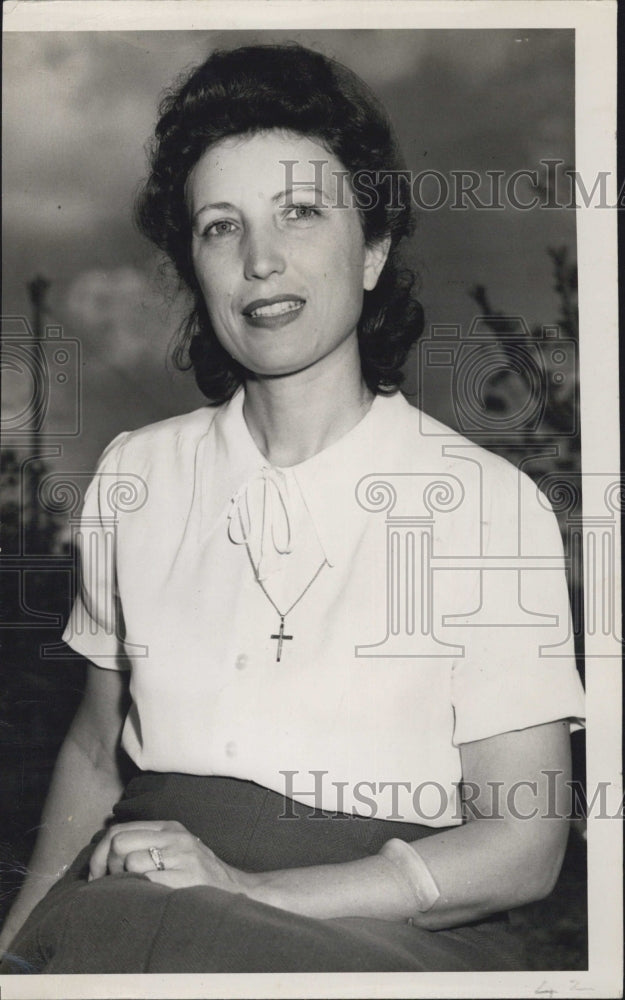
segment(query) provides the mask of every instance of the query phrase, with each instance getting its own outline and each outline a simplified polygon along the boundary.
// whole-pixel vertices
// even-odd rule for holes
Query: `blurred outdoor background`
[[[175,373],[167,357],[185,304],[158,258],[132,227],[132,202],[145,171],[144,147],[155,122],[159,95],[181,71],[204,59],[212,48],[259,42],[296,41],[339,59],[363,77],[387,106],[411,172],[438,171],[452,182],[452,171],[496,172],[538,171],[538,185],[523,177],[515,188],[521,201],[554,199],[544,160],[558,160],[563,168],[574,168],[574,34],[565,30],[315,31],[5,33],[3,40],[3,556],[3,667],[0,695],[2,825],[0,829],[0,916],[8,904],[28,858],[55,754],[80,694],[84,664],[53,649],[68,611],[74,572],[68,521],[103,448],[115,434],[203,405],[191,373]],[[416,233],[406,251],[406,262],[417,269],[428,326],[424,340],[408,361],[404,389],[410,401],[516,463],[553,492],[568,552],[574,541],[567,516],[578,500],[576,215],[568,208],[501,209],[453,208],[453,193],[439,209],[420,211]],[[514,914],[525,927],[536,969],[586,967],[585,844],[576,827],[558,888],[550,899]],[[426,348],[434,329],[445,326],[453,363],[434,365]],[[458,379],[459,365],[477,343],[483,363],[474,382]],[[569,575],[577,632],[581,632],[581,565]],[[575,737],[575,776],[583,779],[583,741]],[[422,195],[434,203],[438,189],[425,184]],[[33,330],[39,326],[42,344],[33,352]]]

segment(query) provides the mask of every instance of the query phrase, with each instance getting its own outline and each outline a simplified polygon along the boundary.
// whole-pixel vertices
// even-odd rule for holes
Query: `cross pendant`
[[[284,634],[284,617],[281,616],[279,629],[279,633],[270,635],[270,639],[278,640],[277,649],[276,662],[280,662],[281,658],[283,642],[285,640],[292,640],[293,636]]]

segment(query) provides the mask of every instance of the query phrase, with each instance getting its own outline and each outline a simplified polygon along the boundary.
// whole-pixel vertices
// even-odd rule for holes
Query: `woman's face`
[[[274,131],[224,140],[207,150],[188,176],[186,192],[192,227],[192,252],[194,267],[215,333],[230,355],[257,375],[283,375],[296,372],[357,350],[356,330],[362,307],[363,290],[374,288],[387,254],[387,244],[366,248],[358,209],[350,205],[350,190],[341,161],[308,137]]]

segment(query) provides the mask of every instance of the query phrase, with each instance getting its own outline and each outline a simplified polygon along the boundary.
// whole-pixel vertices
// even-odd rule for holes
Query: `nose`
[[[259,227],[248,229],[246,239],[244,269],[245,277],[250,280],[257,279],[265,279],[274,274],[283,274],[285,267],[285,259],[280,242],[280,235],[272,230],[270,226]]]

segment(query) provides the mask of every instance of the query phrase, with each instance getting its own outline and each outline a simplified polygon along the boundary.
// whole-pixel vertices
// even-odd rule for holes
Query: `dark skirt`
[[[247,896],[203,886],[175,890],[149,881],[145,876],[127,873],[86,882],[89,858],[94,846],[89,844],[32,913],[0,966],[0,973],[122,973],[467,971],[519,970],[528,968],[521,944],[504,915],[450,930],[427,931],[405,923],[355,917],[322,920],[305,917],[251,900]],[[227,863],[245,871],[264,871],[355,860],[374,854],[393,836],[412,841],[441,831],[432,827],[320,812],[252,783],[229,778],[143,773],[132,779],[114,811],[116,821],[177,819]]]

